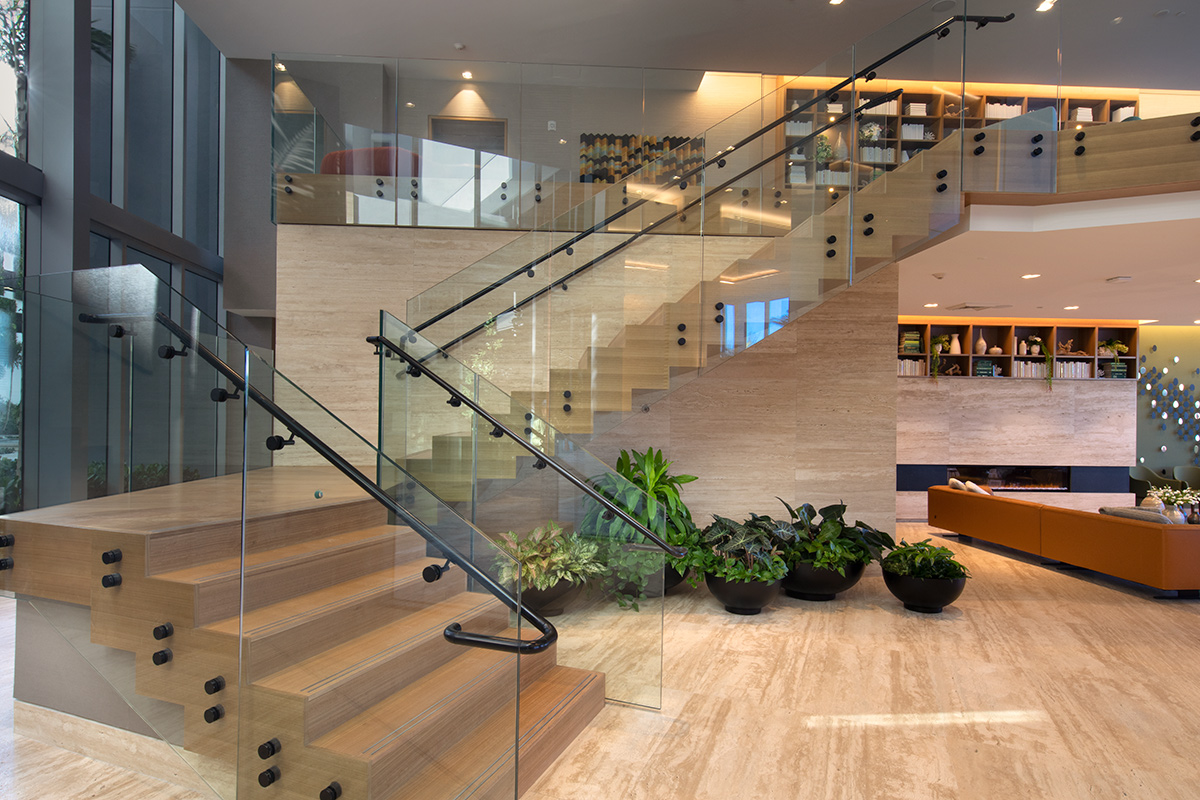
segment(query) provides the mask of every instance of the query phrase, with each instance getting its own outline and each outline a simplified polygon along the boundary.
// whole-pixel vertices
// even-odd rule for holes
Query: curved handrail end
[[[551,624],[547,623],[547,630],[537,639],[526,641],[504,637],[473,633],[463,631],[460,623],[455,622],[448,625],[443,632],[444,639],[453,644],[468,646],[527,655],[542,653],[558,640],[558,630]]]

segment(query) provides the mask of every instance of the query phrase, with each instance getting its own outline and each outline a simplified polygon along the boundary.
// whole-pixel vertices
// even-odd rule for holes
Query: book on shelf
[[[1120,122],[1134,116],[1136,110],[1134,106],[1124,106],[1122,107],[1114,108],[1111,113],[1111,122]]]
[[[898,359],[898,376],[927,376],[927,366],[924,360],[904,359]]]
[[[1022,113],[1020,104],[1013,105],[998,103],[987,103],[985,111],[985,117],[995,119],[1008,119],[1016,117]]]
[[[973,370],[974,377],[992,377],[995,375],[994,364],[991,359],[978,359],[974,361]]]
[[[1071,120],[1076,121],[1084,121],[1089,122],[1093,121],[1093,109],[1090,107],[1075,107],[1071,109],[1070,115]]]
[[[926,125],[917,123],[906,123],[901,126],[901,138],[908,139],[923,140],[926,132]]]
[[[813,124],[811,120],[790,120],[785,123],[785,135],[792,136],[806,136],[812,133],[813,129]]]
[[[927,116],[927,103],[921,103],[913,102],[905,105],[905,114],[913,116]]]

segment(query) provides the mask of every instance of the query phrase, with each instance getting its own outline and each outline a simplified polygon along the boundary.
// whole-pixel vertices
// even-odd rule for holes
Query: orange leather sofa
[[[1200,526],[1161,524],[1091,512],[1059,508],[1012,498],[972,493],[941,486],[928,488],[929,524],[956,533],[1164,590],[1192,592],[1200,589]]]

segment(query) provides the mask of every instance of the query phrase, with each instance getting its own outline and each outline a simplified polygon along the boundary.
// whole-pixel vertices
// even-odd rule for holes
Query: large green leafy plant
[[[953,552],[946,547],[933,545],[928,539],[911,545],[904,540],[883,559],[881,566],[885,571],[898,575],[922,579],[933,579],[944,578],[949,579],[970,577],[967,568],[955,560]]]
[[[806,503],[794,508],[780,498],[789,513],[796,536],[794,540],[782,546],[782,555],[786,564],[806,563],[818,569],[831,569],[844,576],[846,566],[856,563],[865,563],[882,558],[882,550],[895,547],[894,540],[887,534],[857,520],[852,527],[844,521],[845,504],[829,505],[819,510]]]
[[[782,556],[782,549],[796,542],[797,534],[791,523],[753,514],[742,523],[714,514],[714,522],[701,532],[698,546],[689,551],[687,562],[696,571],[690,581],[696,586],[703,576],[710,575],[729,581],[754,582],[769,582],[781,579],[789,569]]]
[[[501,582],[516,585],[519,570],[523,588],[545,591],[563,581],[578,585],[604,572],[604,567],[598,557],[598,544],[571,533],[567,533],[554,520],[538,528],[522,537],[510,531],[497,537],[499,545],[513,558],[497,558],[498,576]]]
[[[592,484],[597,491],[651,531],[672,545],[691,549],[698,543],[698,531],[680,494],[680,486],[697,480],[696,476],[670,474],[671,462],[666,460],[661,450],[649,448],[644,452],[621,450],[614,472],[593,479]],[[659,571],[663,555],[661,550],[643,547],[645,538],[627,523],[596,501],[588,499],[580,531],[600,540],[602,559],[611,568],[606,588],[614,594],[622,607],[639,608],[650,576]],[[666,562],[682,573],[687,570],[687,559],[665,556]]]

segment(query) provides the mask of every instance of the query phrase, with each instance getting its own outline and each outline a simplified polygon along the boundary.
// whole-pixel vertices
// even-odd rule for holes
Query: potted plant
[[[690,580],[695,586],[702,575],[713,596],[732,614],[757,615],[776,596],[781,580],[788,570],[779,548],[795,541],[796,532],[790,523],[752,514],[749,519],[741,523],[714,514],[714,522],[702,531],[699,538],[700,545],[689,551],[688,561],[695,571]]]
[[[607,473],[591,482],[595,489],[647,528],[674,546],[690,548],[699,544],[699,532],[680,494],[680,486],[698,480],[694,475],[671,475],[671,462],[666,460],[661,450],[649,448],[644,452],[621,450],[613,473]],[[619,605],[637,610],[640,601],[645,599],[651,576],[659,571],[661,550],[641,547],[643,537],[621,519],[595,501],[588,500],[580,531],[600,541],[601,557],[612,569],[608,588],[616,595]],[[687,568],[686,559],[666,555],[665,560],[664,589],[670,589],[682,581]]]
[[[1114,363],[1116,363],[1119,355],[1127,353],[1129,350],[1128,346],[1116,338],[1109,338],[1099,343],[1097,356],[1101,358],[1111,357]]]
[[[906,609],[923,613],[940,613],[943,607],[952,603],[961,595],[970,572],[954,558],[954,554],[947,547],[932,545],[928,539],[911,545],[904,540],[881,561],[885,583],[894,596],[901,601]]]
[[[811,504],[804,504],[795,509],[781,499],[791,518],[796,534],[795,540],[782,546],[782,555],[789,568],[781,583],[788,596],[811,601],[827,601],[856,584],[869,561],[881,559],[883,548],[895,548],[895,543],[890,536],[860,521],[849,527],[842,519],[846,508],[844,504],[831,505],[816,511]]]
[[[498,543],[512,558],[498,557],[496,562],[498,578],[502,583],[515,586],[520,578],[522,604],[546,617],[560,615],[576,590],[587,581],[602,574],[605,569],[598,556],[598,544],[566,531],[553,520],[523,536],[510,532],[498,536]]]
[[[937,379],[940,369],[940,357],[942,352],[949,349],[950,338],[950,334],[939,334],[931,338],[930,342],[931,364],[931,376]]]
[[[1054,357],[1053,349],[1047,346],[1041,336],[1037,335],[1031,335],[1026,338],[1029,344],[1029,351],[1031,355],[1043,355],[1045,363],[1046,380],[1048,388],[1052,390],[1053,383]]]

